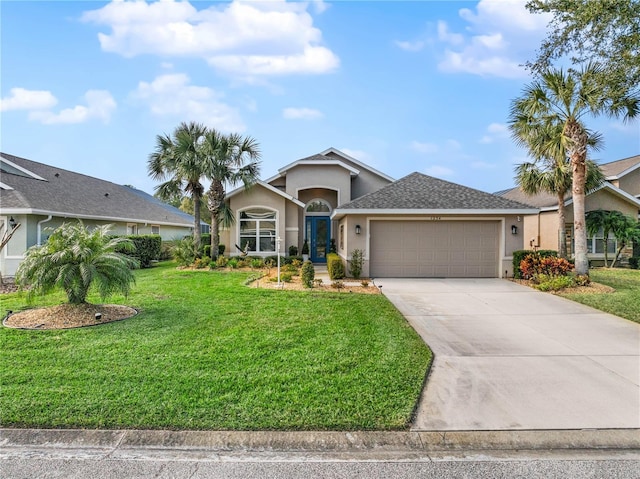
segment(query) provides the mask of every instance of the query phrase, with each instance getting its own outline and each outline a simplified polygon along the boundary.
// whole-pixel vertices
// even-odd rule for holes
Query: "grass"
[[[592,281],[613,287],[616,291],[612,293],[591,293],[587,294],[571,293],[562,293],[561,295],[572,300],[621,317],[640,323],[640,270],[599,268],[590,270],[590,276]]]
[[[242,286],[248,272],[176,271],[174,263],[136,272],[137,284],[129,298],[113,297],[108,302],[139,307],[140,315],[128,320],[88,328],[52,331],[29,331],[0,328],[0,423],[3,427],[86,428],[150,428],[226,430],[385,430],[407,428],[431,359],[430,351],[392,305],[381,295],[301,292],[254,289]],[[1,296],[1,312],[26,308],[24,293]],[[51,295],[38,300],[37,306],[64,303],[63,295]],[[88,301],[100,303],[94,295]]]

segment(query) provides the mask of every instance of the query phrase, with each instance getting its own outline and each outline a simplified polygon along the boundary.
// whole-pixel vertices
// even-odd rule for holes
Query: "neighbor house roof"
[[[384,187],[350,202],[339,206],[334,212],[334,216],[340,216],[346,214],[381,213],[431,213],[450,214],[467,213],[471,214],[490,213],[526,214],[531,213],[538,213],[536,208],[502,197],[415,172]]]
[[[0,153],[2,166],[1,170],[0,203],[3,214],[28,214],[51,215],[61,217],[142,223],[189,227],[193,226],[193,217],[136,189],[4,153]]]
[[[639,168],[640,168],[640,155],[636,155],[631,157],[599,165],[607,180],[617,179]]]
[[[494,193],[498,196],[530,205],[539,208],[544,211],[554,210],[558,208],[558,200],[556,196],[548,193],[541,193],[531,196],[527,195],[519,186],[514,188]],[[605,181],[598,187],[588,192],[587,195],[594,193],[601,190],[608,190],[613,194],[626,200],[640,207],[640,200],[621,189],[616,187],[610,183]],[[565,197],[565,206],[571,205],[574,201],[570,192]]]

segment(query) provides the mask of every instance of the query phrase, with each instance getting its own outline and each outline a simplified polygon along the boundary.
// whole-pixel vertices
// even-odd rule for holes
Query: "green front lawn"
[[[178,271],[173,264],[164,264],[152,269],[139,271],[133,293],[127,298],[110,298],[109,303],[125,304],[141,309],[141,313],[132,319],[88,328],[52,331],[29,331],[0,328],[0,426],[10,427],[162,428],[176,429],[243,430],[286,429],[298,430],[399,429],[407,427],[432,355],[398,311],[381,295],[280,291],[248,288],[242,285],[249,273],[238,272]],[[2,295],[0,313],[26,308],[24,294]],[[64,302],[61,294],[37,300],[37,306]],[[100,303],[96,296],[88,300]]]
[[[590,276],[592,281],[613,287],[616,291],[612,293],[591,293],[587,294],[569,293],[561,293],[561,295],[570,299],[606,312],[640,323],[640,270],[622,269],[612,269],[600,268],[590,270]]]

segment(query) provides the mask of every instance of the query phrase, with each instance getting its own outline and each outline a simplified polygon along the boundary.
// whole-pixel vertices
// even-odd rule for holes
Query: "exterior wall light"
[[[360,225],[356,225],[355,228],[355,233],[356,235],[360,235],[361,233],[361,227]]]
[[[11,216],[9,220],[9,225],[11,230],[13,230],[15,228],[17,224],[13,216]]]
[[[518,227],[516,225],[512,225],[511,227],[511,231],[513,235],[517,235],[518,231]]]

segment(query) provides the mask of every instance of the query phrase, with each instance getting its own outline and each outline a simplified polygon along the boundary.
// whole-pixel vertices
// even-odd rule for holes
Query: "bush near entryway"
[[[342,260],[339,255],[330,252],[327,256],[327,268],[330,279],[335,280],[342,279],[345,277],[344,266]]]

